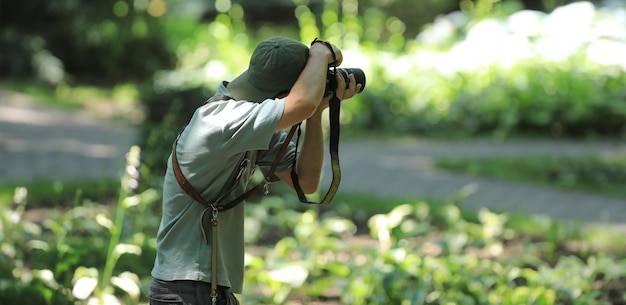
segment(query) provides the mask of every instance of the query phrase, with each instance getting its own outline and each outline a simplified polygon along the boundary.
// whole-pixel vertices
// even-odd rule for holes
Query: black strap
[[[328,81],[329,90],[331,90],[333,95],[329,102],[329,118],[330,128],[329,153],[331,158],[332,178],[331,184],[323,199],[319,202],[309,201],[301,188],[296,170],[296,161],[295,159],[292,167],[291,176],[294,187],[298,195],[300,202],[308,204],[317,204],[328,205],[331,201],[338,190],[341,179],[341,172],[338,152],[340,131],[340,100],[336,93],[338,85],[336,77],[331,77]],[[337,59],[330,43],[316,39],[310,44],[318,43],[322,43],[328,47],[333,56],[333,71],[335,76],[337,75]],[[297,124],[298,130],[298,136],[296,142],[296,150],[301,134],[300,124]]]

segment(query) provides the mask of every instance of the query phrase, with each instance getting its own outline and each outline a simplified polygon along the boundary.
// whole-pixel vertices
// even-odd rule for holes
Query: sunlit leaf
[[[128,254],[141,255],[142,250],[139,246],[131,244],[117,244],[114,249],[113,254],[114,256],[118,257],[124,254]]]
[[[103,214],[99,214],[97,215],[96,216],[96,222],[103,227],[110,230],[113,226],[113,221],[105,215]]]
[[[33,271],[34,275],[35,276],[41,280],[49,287],[54,289],[58,289],[59,285],[56,280],[52,271],[48,269],[43,269],[41,270],[35,270]]]
[[[269,277],[273,280],[283,283],[288,284],[292,287],[296,288],[301,286],[306,280],[309,274],[308,270],[302,266],[298,265],[290,265],[269,271]]]
[[[79,277],[76,281],[72,290],[72,295],[78,299],[83,300],[87,299],[91,294],[94,290],[97,285],[98,281],[96,278],[90,277]]]
[[[130,296],[134,299],[138,299],[140,295],[139,279],[137,275],[133,273],[129,272],[124,272],[119,275],[111,278],[111,283],[125,291]]]

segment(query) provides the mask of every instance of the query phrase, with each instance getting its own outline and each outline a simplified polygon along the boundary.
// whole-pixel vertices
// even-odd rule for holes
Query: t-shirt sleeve
[[[281,118],[284,106],[284,100],[267,100],[260,104],[245,102],[226,103],[228,107],[233,107],[229,111],[231,115],[228,122],[224,125],[225,129],[223,133],[224,149],[235,153],[245,151],[267,149],[270,147],[270,141]]]
[[[215,154],[217,149],[222,156],[234,155],[242,152],[269,149],[272,137],[281,118],[284,107],[284,99],[267,100],[260,104],[242,101],[212,102],[201,108],[190,124],[203,126],[198,128],[190,128],[189,141],[186,151],[199,151],[191,147],[196,145],[210,148]]]

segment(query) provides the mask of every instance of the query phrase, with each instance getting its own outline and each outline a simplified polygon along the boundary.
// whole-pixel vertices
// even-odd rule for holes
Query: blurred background
[[[2,24],[0,71],[5,87],[38,89],[45,88],[60,100],[71,100],[81,88],[101,88],[116,99],[133,101],[125,109],[152,132],[145,131],[141,138],[149,141],[164,134],[164,121],[179,126],[200,101],[211,95],[220,80],[230,79],[246,69],[249,55],[258,42],[270,36],[283,35],[307,42],[317,37],[333,41],[346,51],[344,67],[359,67],[367,72],[368,90],[344,107],[342,121],[353,129],[379,133],[430,135],[447,133],[504,137],[512,133],[534,134],[551,137],[624,136],[624,100],[624,14],[622,1],[581,2],[569,5],[573,1],[418,1],[294,1],[285,0],[265,1],[107,1],[91,4],[69,0],[54,1],[1,2]]]
[[[544,215],[524,214],[507,208],[491,209],[508,196],[520,199],[548,188],[554,205],[585,200],[578,216],[606,208],[594,223],[624,224],[626,200],[626,5],[624,1],[512,0],[123,0],[89,1],[0,0],[0,229],[0,304],[45,304],[144,304],[155,248],[154,236],[159,222],[161,180],[173,139],[199,105],[213,94],[221,80],[229,80],[245,70],[256,43],[278,34],[308,43],[316,37],[334,43],[344,50],[344,66],[365,70],[367,89],[342,106],[342,139],[356,145],[345,147],[355,155],[391,155],[388,161],[409,160],[396,168],[413,173],[440,173],[430,190],[444,184],[452,188],[439,195],[420,188],[416,193],[368,194],[373,187],[348,183],[331,208],[312,209],[298,205],[295,195],[279,186],[275,194],[248,208],[246,221],[248,244],[246,293],[240,299],[249,304],[626,304],[624,235]],[[500,190],[495,198],[470,201],[476,181]],[[378,167],[370,159],[347,156],[346,165]],[[539,187],[509,192],[507,182]],[[543,200],[526,198],[528,205],[546,206]],[[571,212],[567,205],[558,205],[560,216]],[[446,179],[452,175],[464,178],[461,182]]]

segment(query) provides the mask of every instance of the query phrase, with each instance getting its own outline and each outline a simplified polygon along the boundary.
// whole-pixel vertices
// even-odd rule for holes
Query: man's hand
[[[357,84],[355,78],[353,74],[348,74],[349,80],[348,86],[346,89],[346,82],[343,77],[342,73],[337,73],[336,77],[338,84],[336,94],[340,101],[343,101],[351,98],[359,92],[363,84]],[[321,111],[325,109],[329,106],[329,100],[335,95],[331,93],[329,96],[324,97],[318,108],[318,111]]]
[[[313,44],[309,49],[310,54],[317,52],[325,52],[326,56],[329,67],[334,65],[336,59],[336,66],[340,66],[343,60],[343,56],[341,50],[333,44],[329,43],[330,49],[326,43],[319,41]],[[334,52],[334,57],[332,56]],[[332,53],[331,51],[332,48]]]
[[[343,56],[341,50],[332,44],[327,44],[323,42],[316,42],[309,49],[309,56],[307,64],[288,94],[285,98],[285,106],[282,117],[275,130],[278,131],[292,126],[309,118],[318,112],[327,108],[330,97],[323,97],[326,80],[329,67],[335,64],[340,65],[343,60]],[[341,101],[354,96],[360,89],[362,85],[356,83],[354,76],[350,76],[350,86],[346,88],[346,81],[338,74],[338,86],[337,95]]]

